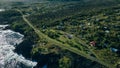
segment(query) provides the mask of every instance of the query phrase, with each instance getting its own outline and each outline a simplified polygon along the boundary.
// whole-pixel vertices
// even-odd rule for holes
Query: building
[[[92,46],[96,46],[96,42],[95,41],[91,41],[90,44]]]
[[[118,52],[118,49],[114,48],[110,48],[111,51],[114,52]]]

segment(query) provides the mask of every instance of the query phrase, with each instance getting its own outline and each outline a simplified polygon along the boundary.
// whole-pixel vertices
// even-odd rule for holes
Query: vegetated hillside
[[[49,1],[78,1],[91,2],[95,2],[93,3],[99,2],[97,3],[106,2],[118,2],[120,0],[46,0]],[[40,0],[38,0],[38,1],[39,1]]]
[[[71,33],[76,39],[76,36],[79,40],[78,41],[81,39],[89,45],[89,44],[91,41],[95,41],[96,45],[95,47],[91,47],[101,61],[103,61],[112,65],[113,63],[113,66],[120,62],[119,57],[119,45],[118,41],[120,41],[119,38],[119,26],[117,26],[119,23],[119,13],[120,7],[118,4],[114,5],[113,3],[112,5],[108,4],[111,6],[105,5],[100,6],[98,5],[94,6],[92,5],[88,6],[88,5],[83,7],[83,4],[81,8],[80,2],[75,4],[72,4],[72,7],[71,4],[67,5],[69,7],[65,8],[63,8],[67,6],[65,6],[61,9],[59,10],[47,12],[43,14],[34,14],[30,15],[28,18],[32,23],[35,26],[39,29],[45,34],[51,38],[65,44],[69,44],[72,47],[76,48],[80,50],[83,50],[83,52],[88,52],[88,51],[84,51],[84,48],[85,47],[81,47],[78,42],[74,39],[70,39],[71,37]],[[45,44],[45,46],[46,50],[43,50],[45,53],[49,53],[50,51],[49,47],[51,46],[49,42],[45,42],[48,39],[44,40]],[[38,52],[42,50],[42,48],[44,49],[44,47],[42,47],[40,45],[36,47],[33,50],[34,53]],[[112,49],[116,49],[116,47],[118,51],[116,52],[110,50]],[[66,38],[66,36],[68,33],[68,38]],[[105,59],[108,58],[110,59]],[[56,9],[58,9],[57,7]],[[39,11],[37,12],[39,13]],[[70,35],[70,38],[69,37]],[[86,47],[85,49],[86,50]],[[49,51],[46,51],[47,50]]]
[[[66,2],[67,3],[61,2],[49,2],[45,3],[36,3],[28,5],[24,5],[16,7],[13,8],[16,9],[20,9],[26,17],[32,24],[35,27],[45,35],[50,38],[62,44],[72,48],[77,49],[83,53],[91,56],[111,65],[115,66],[119,65],[118,62],[120,62],[119,57],[120,55],[118,51],[116,53],[114,50],[110,50],[113,48],[118,49],[120,49],[119,47],[120,43],[117,41],[120,41],[119,37],[120,32],[119,31],[119,24],[120,14],[119,16],[120,9],[120,5],[116,4],[102,5],[98,5],[96,4],[92,5],[88,3],[84,4],[80,2],[73,2],[75,3],[69,2],[70,3]],[[19,45],[15,51],[21,54],[22,54],[28,58],[32,58],[34,60],[38,61],[38,63],[37,68],[39,68],[45,65],[46,65],[50,68],[88,68],[86,67],[93,68],[107,68],[104,66],[99,64],[99,63],[89,60],[71,52],[71,51],[63,49],[59,47],[60,45],[53,42],[48,41],[48,39],[44,38],[39,38],[38,36],[33,29],[29,27],[21,17],[21,14],[17,13],[17,11],[8,11],[0,13],[0,21],[7,22],[5,21],[9,21],[6,23],[11,23],[11,27],[12,29],[21,33],[25,35],[25,41]],[[91,41],[95,41],[96,45],[94,46],[90,46],[89,42],[93,42]],[[86,45],[81,44],[81,40],[90,47],[89,49]],[[93,52],[95,53],[91,53],[91,49]],[[8,14],[9,18],[7,16]]]
[[[93,4],[98,3],[113,3],[117,2],[115,3],[120,2],[120,0],[0,0],[0,2],[38,2],[51,1],[64,1],[68,2],[73,1],[79,1],[84,2],[95,3]]]
[[[79,2],[88,4],[93,5],[109,5],[116,4],[120,3],[120,0],[47,0],[50,1],[57,1],[66,2],[75,1],[79,1]]]

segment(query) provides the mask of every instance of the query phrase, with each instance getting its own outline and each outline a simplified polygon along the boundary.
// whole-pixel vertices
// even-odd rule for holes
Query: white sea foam
[[[0,12],[5,11],[5,9],[0,9]]]
[[[17,32],[15,32],[11,30],[0,30],[0,68],[34,68],[32,67],[36,66],[37,62],[34,62],[26,59],[21,55],[19,55],[13,51],[15,48],[16,44],[20,44],[23,40],[24,35],[21,34]]]

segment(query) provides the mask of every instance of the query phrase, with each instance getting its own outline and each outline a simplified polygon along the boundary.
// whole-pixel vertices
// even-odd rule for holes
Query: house
[[[110,30],[109,27],[103,27],[103,29],[104,31],[109,30]]]
[[[96,42],[95,41],[91,41],[90,44],[92,46],[96,46]]]
[[[73,37],[73,35],[69,34],[66,36],[70,39],[74,38]]]
[[[71,34],[65,34],[65,37],[69,38],[67,39],[72,39],[73,37],[73,35]]]
[[[88,23],[88,26],[92,25],[90,24],[92,23]]]
[[[118,52],[118,49],[114,48],[110,48],[111,51],[114,52]]]
[[[111,32],[109,30],[105,30],[106,34],[107,33]]]

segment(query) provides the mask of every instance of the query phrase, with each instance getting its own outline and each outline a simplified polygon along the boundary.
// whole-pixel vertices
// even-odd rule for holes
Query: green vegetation
[[[64,57],[59,60],[59,68],[70,68],[71,64],[71,60],[67,57],[64,56]]]
[[[35,26],[41,30],[45,30],[50,29],[57,31],[55,30],[59,31],[57,32],[62,31],[69,33],[67,34],[72,34],[80,39],[84,41],[89,45],[89,42],[94,41],[92,40],[96,41],[96,47],[93,48],[93,53],[95,52],[97,53],[93,55],[95,55],[101,60],[110,62],[112,61],[111,65],[112,64],[115,64],[115,66],[118,61],[119,63],[118,56],[118,55],[114,53],[113,55],[117,57],[116,58],[109,60],[106,59],[106,55],[100,54],[102,52],[101,50],[105,49],[109,49],[106,51],[102,53],[104,53],[111,57],[109,53],[113,53],[110,51],[110,47],[114,47],[119,49],[119,45],[120,45],[118,42],[119,41],[119,37],[116,36],[119,35],[119,26],[116,27],[118,28],[113,28],[120,23],[118,19],[119,15],[119,5],[117,5],[109,8],[102,8],[98,6],[99,7],[94,7],[90,8],[93,10],[89,10],[89,7],[86,11],[85,6],[84,8],[81,12],[77,13],[76,12],[75,10],[72,10],[76,13],[68,14],[64,12],[68,12],[69,9],[66,9],[63,11],[62,12],[59,10],[55,12],[52,13],[55,13],[50,15],[50,14],[36,15],[34,15],[38,17],[32,18],[35,16],[29,16],[29,18],[28,18],[34,25]],[[77,48],[81,50],[84,50],[84,47],[81,47],[80,44],[74,43],[74,40],[68,39],[67,41],[63,36],[62,38],[60,34],[60,36],[61,40],[57,38],[56,39],[62,43],[66,44],[66,43],[72,46],[73,47]],[[88,51],[82,51],[85,52],[90,52]],[[38,23],[40,23],[40,27],[38,24]],[[114,25],[110,25],[113,23],[114,23]],[[63,15],[67,15],[66,17]],[[49,32],[47,35],[49,36]],[[111,43],[111,41],[113,42],[115,43]],[[103,59],[100,57],[104,57]],[[118,60],[117,62],[114,60]],[[53,34],[54,36],[54,33],[50,33]],[[59,12],[59,14],[56,13]],[[54,16],[54,17],[50,17],[52,16]],[[42,18],[42,19],[40,18],[41,16]],[[95,10],[98,9],[97,11]],[[56,14],[55,16],[53,15]],[[74,8],[73,6],[72,8]],[[56,38],[52,38],[54,39]],[[86,48],[85,50],[87,50]],[[113,16],[115,17],[112,17]],[[111,17],[113,18],[110,18]],[[40,19],[37,19],[38,18]],[[37,27],[36,25],[37,24]],[[44,27],[46,28],[43,28]],[[113,63],[114,62],[116,63]]]
[[[57,1],[36,3],[26,4],[20,3],[18,4],[16,3],[12,5],[14,10],[8,10],[4,12],[0,12],[0,21],[4,24],[10,24],[12,29],[21,33],[25,35],[25,37],[24,42],[23,42],[17,47],[15,51],[21,54],[22,54],[28,58],[31,58],[39,62],[38,67],[40,66],[40,67],[46,64],[51,68],[79,68],[82,66],[83,68],[85,67],[96,68],[96,67],[100,68],[104,68],[108,67],[115,68],[120,62],[120,55],[119,51],[115,52],[110,49],[113,48],[120,50],[120,42],[119,44],[120,38],[120,31],[119,27],[120,13],[120,6],[119,2],[115,3],[117,2],[111,3],[113,2],[112,0],[103,2],[102,4],[101,1],[98,5],[91,3],[93,1],[91,0],[90,5],[86,2],[81,1],[81,2],[77,1],[71,2],[62,2]],[[95,41],[95,46],[91,46],[89,42]],[[105,2],[107,2],[110,4],[105,4]],[[100,1],[98,0],[97,0],[96,3]]]

